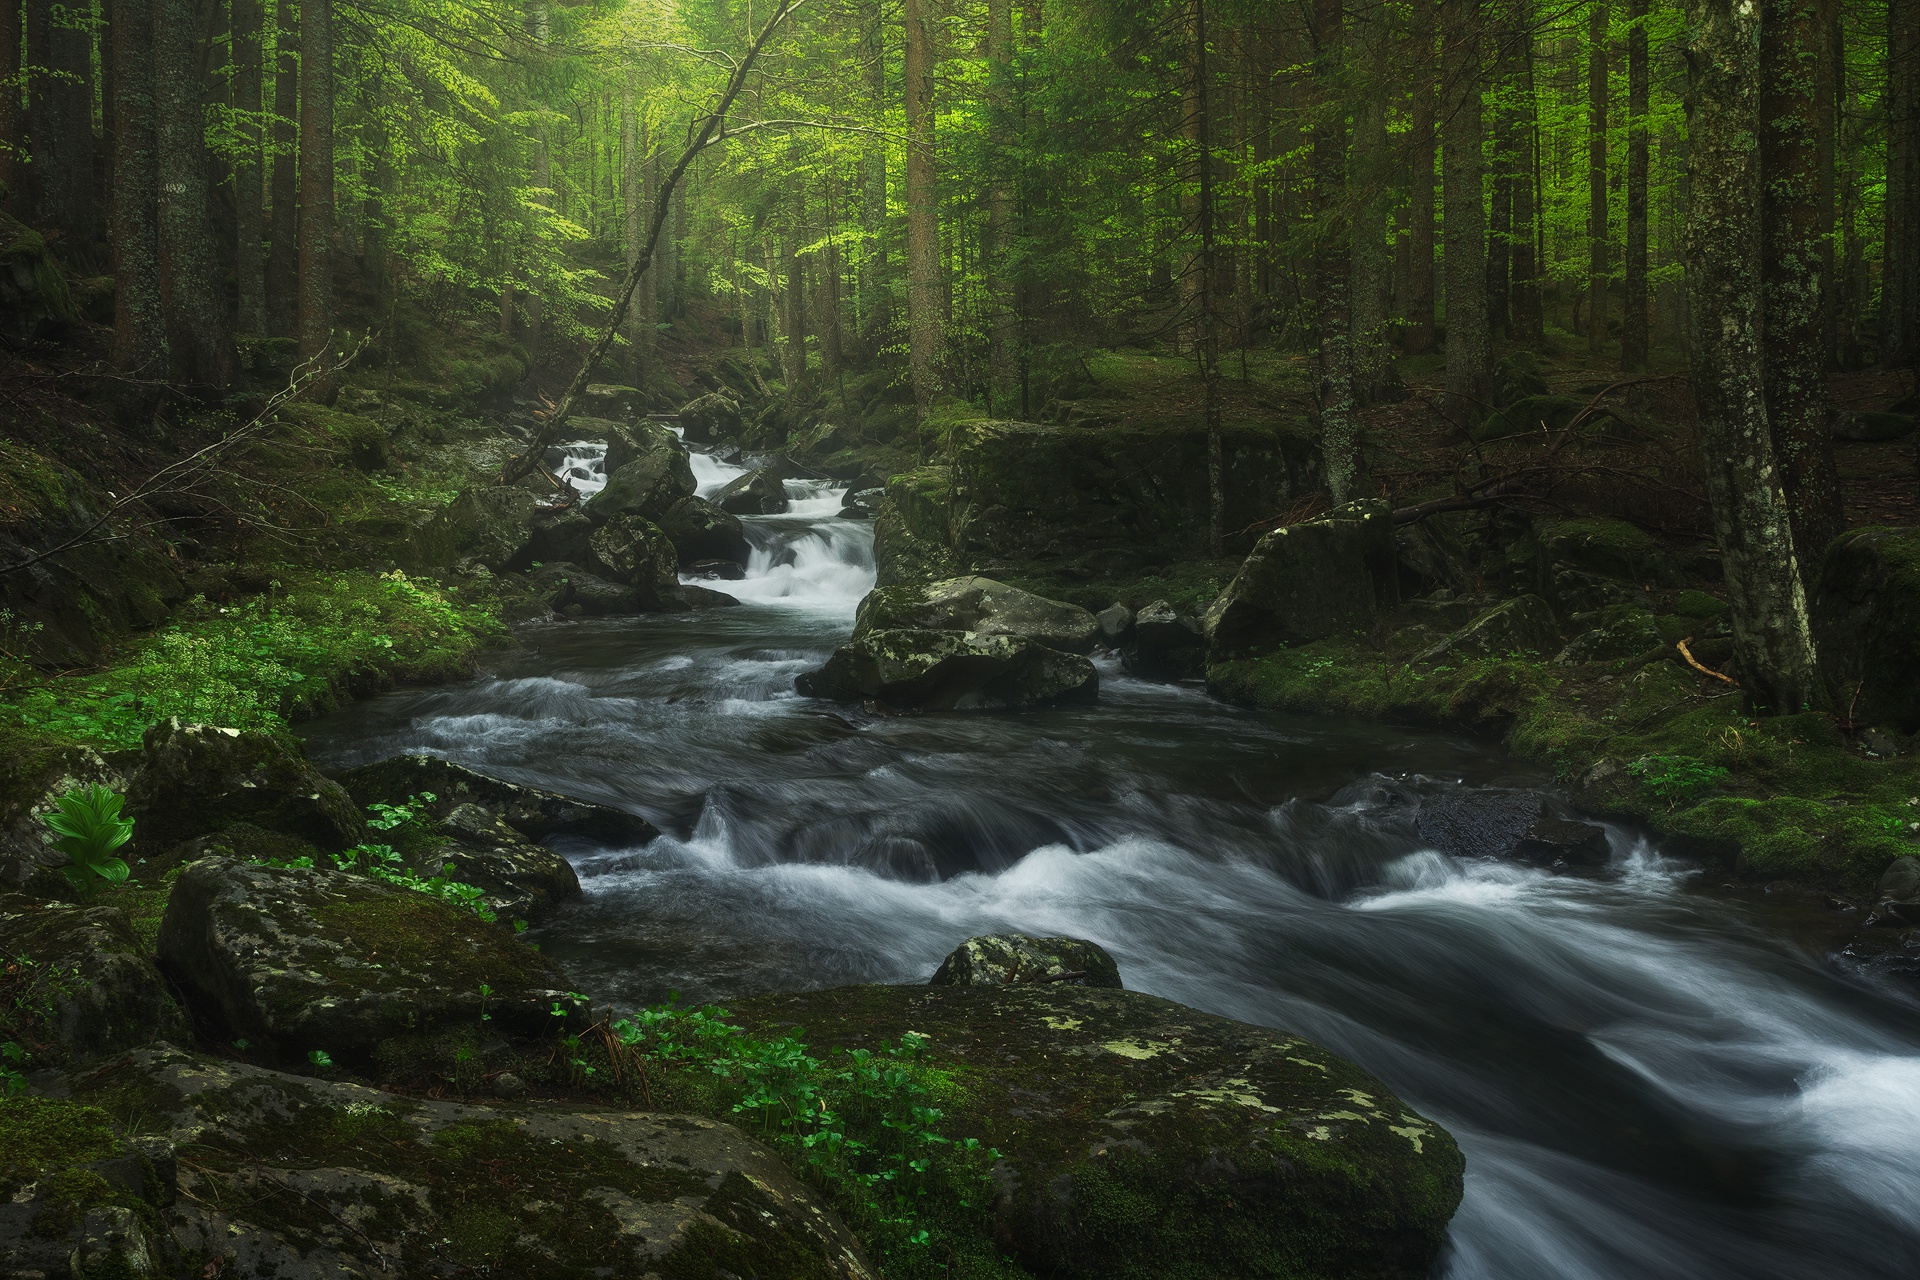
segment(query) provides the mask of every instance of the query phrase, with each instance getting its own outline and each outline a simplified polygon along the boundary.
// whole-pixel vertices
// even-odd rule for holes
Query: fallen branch
[[[1689,636],[1677,642],[1675,647],[1688,666],[1700,673],[1724,682],[1736,689],[1741,687],[1737,681],[1725,674],[1707,667],[1698,661],[1692,654],[1689,647],[1695,637]]]

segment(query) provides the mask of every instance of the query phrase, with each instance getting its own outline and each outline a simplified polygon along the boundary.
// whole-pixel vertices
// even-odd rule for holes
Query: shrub
[[[130,872],[125,861],[111,854],[130,839],[134,823],[119,816],[124,797],[97,783],[68,792],[59,799],[57,810],[45,816],[45,823],[58,837],[55,846],[68,855],[69,863],[62,870],[84,901],[91,899],[102,881],[115,885],[125,882]]]

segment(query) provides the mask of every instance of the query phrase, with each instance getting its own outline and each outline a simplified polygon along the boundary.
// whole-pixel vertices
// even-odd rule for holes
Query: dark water
[[[1459,862],[1422,847],[1412,820],[1422,787],[1492,782],[1514,766],[1467,741],[1365,724],[1247,713],[1105,669],[1098,706],[1024,715],[881,718],[795,696],[790,682],[844,636],[871,577],[869,530],[831,517],[833,494],[799,485],[795,515],[749,521],[758,551],[738,609],[532,628],[490,676],[468,685],[379,697],[314,727],[313,748],[340,764],[416,749],[645,813],[667,834],[644,849],[572,849],[588,898],[543,925],[541,943],[598,999],[622,1004],[863,981],[922,981],[959,939],[990,930],[1074,934],[1108,946],[1131,987],[1310,1036],[1354,1058],[1455,1133],[1468,1157],[1467,1191],[1441,1272],[1449,1277],[1920,1277],[1920,1002],[1833,967],[1758,908],[1695,892],[1690,871],[1619,832],[1607,876],[1581,880],[1493,862]],[[697,458],[707,489],[731,473]]]

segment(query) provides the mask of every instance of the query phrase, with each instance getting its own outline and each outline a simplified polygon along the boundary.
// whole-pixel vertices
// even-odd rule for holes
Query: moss
[[[0,1098],[0,1168],[10,1177],[58,1165],[82,1163],[114,1154],[120,1147],[109,1115],[96,1106],[29,1095]]]
[[[469,912],[421,894],[381,892],[325,903],[315,909],[315,916],[345,944],[347,954],[363,957],[377,956],[406,970],[425,970],[444,980],[452,991],[477,991],[483,983],[500,987],[546,987],[554,973],[537,951],[516,942],[504,927],[483,931]],[[361,985],[367,981],[364,970],[356,967],[346,979]]]

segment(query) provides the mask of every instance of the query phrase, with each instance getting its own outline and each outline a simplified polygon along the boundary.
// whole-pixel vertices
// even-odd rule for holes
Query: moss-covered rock
[[[1428,1274],[1462,1190],[1462,1158],[1448,1133],[1403,1105],[1371,1075],[1300,1038],[1202,1013],[1149,995],[1055,984],[1000,987],[866,987],[749,999],[732,1006],[737,1018],[766,1029],[799,1025],[817,1040],[854,1047],[895,1042],[909,1030],[931,1039],[929,1059],[949,1082],[942,1104],[952,1130],[998,1149],[998,1235],[1033,1273],[1093,1280],[1178,1280],[1255,1276],[1416,1277]]]
[[[1390,508],[1384,501],[1371,500],[1348,504],[1324,517],[1280,528],[1262,537],[1228,587],[1207,610],[1204,620],[1211,660],[1273,645],[1297,645],[1366,630],[1398,604],[1398,578]]]
[[[1108,952],[1093,942],[1067,937],[1038,937],[1014,934],[995,934],[969,938],[945,958],[930,980],[932,986],[997,986],[1056,983],[1117,989],[1123,987],[1116,963]]]
[[[1159,681],[1179,681],[1204,674],[1206,647],[1205,627],[1201,619],[1179,613],[1165,600],[1151,601],[1129,620],[1130,641],[1123,650],[1123,662],[1128,673],[1144,679]]]
[[[408,552],[410,565],[424,571],[479,565],[495,573],[524,566],[529,560],[537,502],[533,494],[521,488],[487,484],[466,488],[453,502],[438,511],[415,532]]]
[[[475,803],[531,841],[562,835],[610,845],[637,846],[655,839],[660,832],[644,818],[608,806],[491,777],[451,761],[424,755],[405,755],[340,772],[338,779],[360,807],[377,803],[404,804],[430,792],[436,799],[418,804],[432,819],[445,819],[456,806]]]
[[[98,783],[118,791],[126,785],[123,776],[94,750],[55,737],[11,727],[0,728],[0,887],[21,887],[67,860],[53,844],[53,836],[43,820],[56,809],[60,797],[77,788]]]
[[[713,500],[721,509],[737,515],[782,514],[791,506],[782,479],[774,467],[762,467],[736,477],[715,494]]]
[[[795,687],[802,695],[843,700],[874,700],[892,709],[1013,709],[1089,700],[1098,694],[1098,674],[1091,661],[1021,637],[935,630],[871,630],[837,649],[824,667],[796,678]]]
[[[687,451],[670,430],[656,424],[642,423],[613,430],[606,457],[607,482],[586,504],[587,515],[598,524],[626,513],[656,520],[677,501],[694,494],[696,487]]]
[[[1461,628],[1418,656],[1416,662],[1435,662],[1445,656],[1536,655],[1553,652],[1560,647],[1559,630],[1549,606],[1537,596],[1529,594],[1504,601],[1482,612]]]
[[[1835,541],[1825,558],[1813,604],[1822,665],[1834,692],[1835,705],[1853,708],[1854,715],[1867,722],[1890,722],[1909,732],[1920,730],[1920,633],[1913,621],[1920,613],[1920,528],[1867,528],[1852,530]]]
[[[751,548],[738,517],[697,496],[687,496],[676,501],[653,520],[670,538],[679,554],[681,565],[688,565],[707,560],[720,560],[744,566],[750,561]]]
[[[1569,425],[1587,406],[1587,401],[1571,397],[1534,393],[1524,395],[1487,416],[1469,433],[1476,442],[1487,442],[1529,432],[1558,431]],[[1516,385],[1512,389],[1533,392],[1533,387]]]
[[[289,741],[271,733],[200,724],[185,725],[176,718],[152,726],[145,735],[140,764],[128,788],[126,814],[135,820],[134,845],[154,853],[178,842],[242,821],[328,847],[347,847],[359,842],[365,825],[343,788],[312,767]]]
[[[856,640],[878,631],[924,630],[969,632],[984,636],[1014,636],[1065,652],[1083,654],[1093,651],[1099,625],[1091,613],[1076,605],[1050,600],[985,577],[967,576],[919,586],[880,587],[867,594],[858,608],[853,635]]]
[[[423,849],[408,851],[407,862],[423,877],[439,876],[482,888],[488,906],[501,920],[534,919],[560,904],[583,897],[576,871],[563,856],[528,840],[488,808],[476,803],[457,804],[438,826],[448,839],[432,842]]]
[[[501,925],[486,925],[470,912],[426,895],[342,872],[265,867],[216,856],[192,864],[176,880],[159,933],[158,958],[204,1024],[294,1058],[318,1049],[344,1062],[365,1062],[386,1038],[482,1024],[516,1035],[539,1036],[564,1021],[551,1015],[556,1003],[566,1017],[579,1011],[560,970]]]
[[[1547,564],[1548,574],[1564,567],[1633,584],[1649,584],[1664,587],[1678,587],[1683,579],[1672,555],[1650,533],[1626,521],[1596,517],[1573,519],[1558,518],[1536,521],[1533,535]]]
[[[59,904],[10,895],[0,897],[0,952],[9,966],[4,1004],[0,1006],[0,1039],[23,1043],[40,1058],[82,1058],[144,1045],[158,1039],[178,1039],[188,1032],[186,1017],[122,911],[111,905],[85,906]]]
[[[662,608],[678,584],[678,554],[669,536],[656,525],[641,517],[628,514],[616,517],[593,532],[589,542],[594,565],[614,581],[634,588],[648,607]]]

